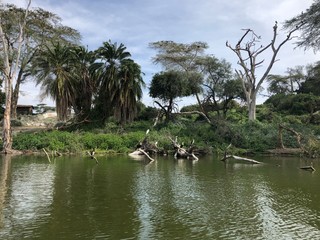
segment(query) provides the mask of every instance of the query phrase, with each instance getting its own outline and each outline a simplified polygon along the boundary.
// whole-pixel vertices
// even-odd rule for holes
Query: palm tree
[[[41,84],[42,95],[51,97],[55,100],[56,104],[56,108],[58,120],[63,121],[67,120],[68,114],[75,94],[74,83],[75,79],[72,74],[73,72],[73,67],[76,60],[74,53],[70,49],[70,47],[62,45],[60,43],[56,43],[51,46],[46,46],[44,51],[41,52],[35,59],[33,73],[36,77],[37,85]]]
[[[74,84],[75,93],[74,94],[74,98],[72,101],[72,106],[78,119],[83,119],[89,116],[91,109],[92,104],[93,96],[96,90],[96,86],[95,81],[90,71],[91,66],[95,60],[95,55],[93,51],[89,51],[85,48],[81,46],[76,46],[70,50],[73,51],[75,58],[73,73],[73,77],[76,81],[72,81]]]
[[[109,115],[113,112],[114,108],[113,104],[115,96],[115,92],[119,89],[120,84],[119,77],[119,73],[121,66],[122,62],[127,59],[132,55],[126,51],[126,48],[122,43],[118,48],[117,43],[113,43],[109,42],[104,42],[102,47],[98,48],[96,51],[96,58],[101,61],[92,64],[92,71],[94,72],[94,76],[97,78],[98,96],[96,100],[96,110],[102,115],[102,119],[104,122]]]
[[[142,98],[142,88],[145,84],[142,78],[142,74],[140,66],[131,59],[124,59],[121,64],[119,74],[118,76],[120,81],[117,88],[112,98],[114,103],[115,109],[115,118],[123,124],[133,121],[133,120],[136,115],[137,109],[137,105],[138,101]]]

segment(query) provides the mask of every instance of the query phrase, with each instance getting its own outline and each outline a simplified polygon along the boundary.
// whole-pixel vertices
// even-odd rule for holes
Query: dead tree
[[[151,156],[159,152],[159,149],[156,141],[154,144],[149,142],[148,140],[149,128],[146,132],[146,135],[144,139],[140,142],[137,145],[134,152],[130,153],[129,156],[133,157],[146,156],[152,163],[154,160]]]
[[[238,58],[238,63],[242,69],[236,71],[236,73],[241,80],[246,99],[248,110],[249,120],[256,120],[256,101],[257,95],[263,83],[266,79],[270,72],[274,64],[277,60],[276,58],[279,51],[284,44],[293,38],[292,34],[299,29],[299,26],[289,32],[284,40],[277,45],[276,46],[276,42],[278,34],[278,26],[276,21],[273,27],[273,36],[271,42],[265,46],[260,44],[261,36],[258,36],[253,30],[249,29],[244,29],[245,31],[244,35],[240,39],[237,44],[233,47],[226,41],[226,46],[232,50],[236,54]],[[262,73],[262,77],[257,77],[257,68],[262,66],[263,63],[266,63],[266,68]],[[259,59],[262,55],[267,53],[267,50],[271,50],[271,56],[268,62],[265,62],[265,59]],[[243,41],[248,38],[250,39],[246,42]]]
[[[183,143],[181,144],[179,144],[176,137],[174,141],[170,136],[169,138],[173,145],[175,152],[174,157],[177,159],[181,159],[181,158],[193,160],[199,160],[197,156],[194,153],[195,148],[194,144],[194,140],[192,140],[192,141],[187,149],[185,147],[184,149]]]
[[[25,29],[27,22],[27,18],[29,10],[31,4],[31,0],[29,0],[25,11],[23,19],[19,23],[19,31],[16,42],[17,46],[17,52],[12,59],[11,56],[8,39],[5,36],[3,25],[1,23],[1,15],[0,18],[0,34],[2,53],[1,55],[2,59],[2,64],[1,69],[3,74],[4,80],[4,90],[6,96],[5,103],[5,109],[3,119],[2,135],[3,149],[3,153],[13,153],[12,146],[12,142],[11,115],[11,102],[12,96],[13,82],[16,78],[16,75],[18,71],[18,68],[21,63],[20,59],[22,48],[25,43],[24,39]]]

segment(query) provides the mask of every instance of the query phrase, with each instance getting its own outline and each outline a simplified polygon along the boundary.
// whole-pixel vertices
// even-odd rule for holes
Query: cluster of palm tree
[[[142,76],[141,67],[131,59],[131,55],[123,44],[118,45],[109,41],[105,43],[95,51],[90,51],[84,47],[80,46],[63,45],[60,43],[54,43],[44,48],[34,60],[32,74],[36,77],[37,84],[41,86],[42,95],[51,97],[55,100],[57,113],[59,120],[64,121],[69,117],[70,111],[72,108],[78,120],[84,119],[90,117],[98,118],[104,122],[109,116],[114,116],[116,120],[122,124],[132,121],[136,114],[137,105],[142,96],[142,89],[145,85]]]

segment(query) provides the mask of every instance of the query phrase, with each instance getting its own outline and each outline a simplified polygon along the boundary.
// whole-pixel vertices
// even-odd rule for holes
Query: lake
[[[171,157],[162,157],[149,164],[145,161],[134,160],[127,156],[98,156],[99,165],[87,156],[72,156],[56,158],[49,163],[48,158],[41,156],[3,156],[0,160],[0,239],[155,239],[320,239],[320,164],[318,160],[313,160],[313,167],[319,171],[310,172],[299,169],[304,165],[309,165],[311,160],[302,158],[254,157],[264,164],[254,165],[231,160],[226,163],[222,162],[215,156],[202,157],[199,161],[177,160]]]

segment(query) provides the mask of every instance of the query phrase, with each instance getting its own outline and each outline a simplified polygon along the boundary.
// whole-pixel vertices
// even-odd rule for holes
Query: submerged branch
[[[237,156],[235,155],[227,155],[222,159],[220,160],[223,161],[224,161],[228,159],[232,158],[236,160],[241,160],[249,162],[253,164],[261,164],[261,162],[251,159]]]

